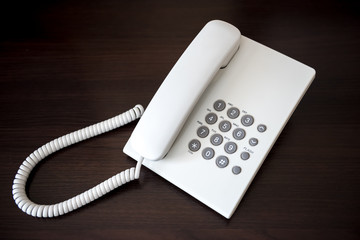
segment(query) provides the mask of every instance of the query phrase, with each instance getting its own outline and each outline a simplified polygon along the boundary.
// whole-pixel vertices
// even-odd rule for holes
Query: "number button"
[[[204,159],[209,160],[213,158],[215,154],[214,150],[211,148],[208,147],[206,148],[202,151],[202,155]]]
[[[225,156],[221,156],[217,157],[216,161],[216,165],[220,168],[224,168],[228,165],[229,161],[227,157]]]
[[[240,140],[244,138],[246,134],[245,130],[240,128],[238,128],[233,131],[233,136],[236,140]]]
[[[230,154],[234,153],[235,151],[236,153],[237,147],[236,143],[232,142],[227,142],[224,147],[225,152],[229,153]]]
[[[193,139],[193,141],[192,139],[188,145],[189,149],[190,150],[194,152],[198,151],[200,149],[201,145],[200,141],[199,141],[195,139]]]
[[[202,127],[199,127],[197,131],[197,135],[201,138],[204,138],[208,136],[209,132],[209,128],[205,126],[200,126]]]
[[[240,110],[239,109],[235,107],[231,107],[227,112],[227,116],[232,119],[233,119],[237,118],[240,114]]]
[[[223,137],[219,134],[215,134],[211,136],[210,141],[214,146],[216,146],[220,145],[223,141]]]
[[[231,128],[231,123],[229,121],[225,120],[221,122],[220,121],[219,127],[220,131],[224,132],[228,132]]]
[[[217,100],[214,104],[213,106],[216,111],[221,111],[225,109],[226,103],[222,100]]]
[[[254,118],[250,115],[244,115],[241,119],[241,123],[245,126],[251,126],[254,122]]]
[[[256,138],[250,138],[249,140],[249,144],[252,146],[256,146],[258,143],[258,139]]]
[[[206,115],[205,119],[206,123],[211,124],[213,124],[217,122],[217,118],[218,119],[216,114],[214,113],[210,113]]]

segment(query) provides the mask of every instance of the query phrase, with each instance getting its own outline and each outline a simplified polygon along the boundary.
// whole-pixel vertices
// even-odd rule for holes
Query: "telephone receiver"
[[[223,21],[217,20],[213,20],[206,24],[187,48],[169,73],[152,99],[133,132],[129,141],[134,151],[144,158],[150,160],[159,160],[163,158],[169,150],[199,98],[215,76],[219,69],[224,68],[228,65],[232,58],[239,48],[241,35],[239,30],[235,27]]]

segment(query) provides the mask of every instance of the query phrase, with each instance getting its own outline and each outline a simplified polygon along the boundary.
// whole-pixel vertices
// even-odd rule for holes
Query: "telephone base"
[[[308,88],[315,77],[315,70],[307,66],[246,37],[241,36],[239,49],[227,67],[220,70],[202,95],[170,150],[164,159],[156,161],[144,160],[143,165],[202,202],[225,217],[230,218],[236,209],[250,184],[282,130]],[[122,151],[136,160],[141,157],[131,148],[131,137]]]

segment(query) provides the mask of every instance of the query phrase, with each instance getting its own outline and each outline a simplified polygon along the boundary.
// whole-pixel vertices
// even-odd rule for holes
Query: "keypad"
[[[227,142],[224,147],[225,152],[226,152],[230,154],[235,153],[237,149],[237,147],[236,143],[232,142]]]
[[[220,168],[224,168],[229,164],[229,160],[228,159],[226,156],[220,156],[216,158],[216,165]]]
[[[265,134],[267,127],[265,124],[257,122],[255,117],[245,111],[240,111],[240,108],[231,104],[227,104],[224,100],[220,99],[215,101],[211,107],[207,109],[208,113],[204,115],[204,119],[200,119],[197,121],[202,125],[197,128],[196,133],[197,138],[193,139],[189,142],[188,147],[190,151],[195,153],[201,149],[200,153],[203,159],[208,160],[215,161],[215,165],[219,168],[226,168],[230,165],[230,172],[235,175],[237,175],[246,170],[244,164],[252,159],[252,155],[255,154],[256,149],[259,144],[260,135]],[[202,143],[204,146],[202,149]]]
[[[228,132],[231,128],[231,123],[229,121],[225,120],[221,122],[220,121],[219,127],[220,131],[224,132]]]
[[[243,152],[240,154],[240,158],[243,160],[248,160],[250,158],[250,154],[247,152]]]
[[[215,134],[211,136],[210,141],[214,146],[218,146],[218,145],[222,144],[223,140],[223,139],[222,135],[218,134]]]
[[[240,110],[239,109],[235,107],[231,107],[227,112],[227,116],[232,119],[233,119],[237,118],[240,114]]]
[[[206,123],[211,124],[211,125],[217,122],[217,118],[218,119],[216,114],[214,113],[210,113],[206,115],[205,119]]]
[[[215,154],[214,150],[212,148],[208,147],[206,148],[202,151],[202,155],[204,159],[209,160],[213,158]]]
[[[216,111],[221,111],[225,109],[226,105],[226,103],[222,100],[217,100],[214,104],[213,106]]]
[[[252,146],[256,146],[258,143],[258,139],[256,138],[250,138],[249,140],[249,144]]]
[[[241,170],[241,167],[239,166],[234,166],[232,169],[233,174],[237,175],[240,174]]]
[[[254,118],[250,115],[244,115],[241,119],[241,123],[245,126],[247,127],[252,125],[254,122]]]
[[[199,150],[201,146],[201,144],[199,140],[194,139],[190,141],[188,145],[188,146],[191,151],[195,152]]]
[[[197,131],[197,135],[201,138],[204,138],[208,136],[209,132],[209,128],[205,126],[200,126],[202,127],[199,127]]]
[[[233,131],[233,136],[236,140],[240,140],[244,138],[246,134],[245,130],[240,128],[238,128]]]
[[[259,126],[258,124],[257,130],[260,132],[265,132],[266,130],[266,125],[262,124],[260,124]]]

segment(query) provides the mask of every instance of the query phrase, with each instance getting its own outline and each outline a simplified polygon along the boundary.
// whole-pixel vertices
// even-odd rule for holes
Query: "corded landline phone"
[[[141,164],[145,166],[196,198],[225,217],[230,218],[274,143],[315,76],[315,71],[309,67],[241,35],[237,28],[223,21],[215,20],[206,24],[179,59],[158,90],[145,111],[141,105],[137,105],[132,109],[115,117],[60,137],[42,146],[27,157],[20,167],[13,182],[13,198],[20,209],[30,215],[37,217],[55,217],[72,211],[98,198],[125,183],[139,178]],[[49,205],[39,205],[28,199],[25,189],[28,176],[37,163],[52,153],[70,145],[111,130],[136,119],[142,116],[123,150],[128,155],[138,161],[136,167],[123,171],[83,193],[57,204]]]

